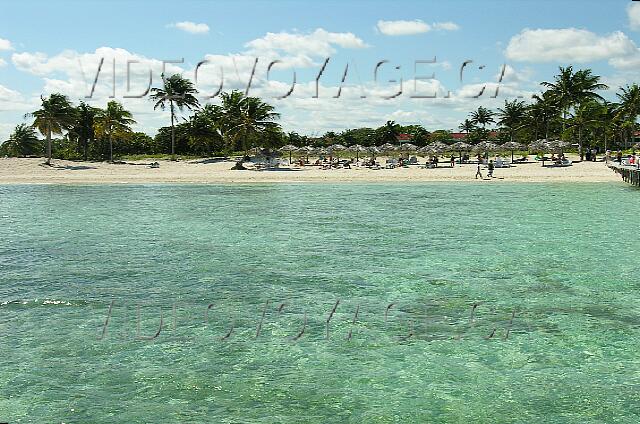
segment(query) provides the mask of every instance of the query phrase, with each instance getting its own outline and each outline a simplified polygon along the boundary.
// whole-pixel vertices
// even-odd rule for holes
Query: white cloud
[[[618,31],[606,36],[600,36],[587,30],[571,28],[563,29],[525,29],[520,33],[511,38],[505,52],[507,58],[516,61],[539,62],[577,62],[581,63],[622,57],[637,54],[637,49],[634,43],[623,33]]]
[[[336,52],[335,46],[345,48],[356,49],[368,47],[366,43],[351,32],[341,33],[329,32],[320,28],[309,34],[287,33],[288,32],[273,33],[269,32],[264,37],[252,40],[244,45],[249,49],[248,54],[258,53],[262,54],[275,53],[279,52],[294,56],[313,57],[319,57],[328,56]]]
[[[459,29],[458,25],[452,22],[434,23],[430,25],[420,20],[402,20],[390,21],[378,20],[376,27],[378,31],[385,35],[393,36],[410,35],[424,33],[434,30],[445,30],[450,31]]]
[[[440,23],[434,23],[432,26],[434,30],[438,30],[453,31],[458,30],[460,29],[459,25],[456,24],[452,22],[442,22]]]
[[[379,20],[377,23],[377,29],[383,34],[392,36],[417,34],[421,33],[425,33],[431,30],[431,26],[430,25],[419,20],[409,21],[405,20],[389,21]]]
[[[0,51],[11,50],[13,49],[11,42],[8,40],[0,38]]]
[[[636,2],[630,2],[627,7],[627,13],[631,29],[636,30],[640,30],[640,3]]]
[[[3,67],[7,65],[7,63],[4,59],[0,58],[0,67]]]
[[[173,23],[166,26],[174,28],[193,34],[204,34],[208,33],[210,29],[208,25],[203,23],[196,23],[188,21]]]

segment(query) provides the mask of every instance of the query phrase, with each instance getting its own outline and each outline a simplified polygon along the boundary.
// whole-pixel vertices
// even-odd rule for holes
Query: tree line
[[[247,153],[254,147],[273,149],[286,145],[324,147],[334,144],[370,146],[397,142],[401,134],[414,145],[423,146],[435,141],[453,143],[452,129],[429,131],[420,125],[403,126],[389,120],[378,128],[363,128],[347,129],[339,133],[330,131],[318,137],[311,137],[294,132],[285,133],[277,122],[279,115],[273,106],[256,97],[247,96],[238,91],[221,93],[221,104],[201,106],[196,96],[197,91],[191,81],[177,74],[163,79],[163,88],[152,88],[151,95],[155,109],[169,110],[171,119],[170,126],[160,128],[154,137],[131,130],[135,121],[131,113],[115,100],[109,101],[104,109],[91,106],[82,101],[75,107],[65,95],[57,93],[43,98],[39,109],[25,116],[33,121],[17,125],[8,140],[0,146],[0,155],[19,156],[46,156],[49,164],[52,157],[89,160],[110,160],[125,155],[177,155],[210,156],[235,152]],[[629,148],[638,129],[637,119],[640,114],[640,86],[634,83],[621,88],[616,94],[616,102],[608,102],[598,93],[609,88],[589,69],[574,70],[572,66],[562,67],[552,81],[540,83],[543,90],[528,103],[518,99],[505,100],[504,105],[495,111],[481,106],[470,113],[457,129],[465,134],[465,141],[472,144],[481,140],[492,139],[498,142],[515,141],[526,144],[541,138],[558,138],[575,143],[581,156],[586,148]],[[178,112],[193,112],[187,117],[178,117]]]

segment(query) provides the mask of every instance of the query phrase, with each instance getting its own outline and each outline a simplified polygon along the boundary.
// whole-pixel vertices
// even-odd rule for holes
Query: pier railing
[[[640,168],[636,165],[624,165],[619,163],[611,162],[607,166],[619,174],[620,174],[623,180],[624,181],[633,185],[640,188]]]

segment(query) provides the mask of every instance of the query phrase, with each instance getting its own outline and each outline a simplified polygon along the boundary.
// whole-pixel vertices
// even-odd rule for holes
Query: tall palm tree
[[[175,159],[175,129],[174,125],[176,108],[181,112],[185,107],[189,110],[197,109],[200,103],[194,95],[197,91],[192,82],[178,74],[175,74],[166,79],[162,74],[164,84],[163,88],[153,88],[151,98],[155,102],[154,109],[160,108],[164,111],[168,104],[171,115],[171,151],[172,159]]]
[[[28,156],[36,154],[40,149],[40,143],[35,130],[33,127],[23,123],[16,126],[13,132],[10,136],[5,147],[12,155],[19,156]]]
[[[593,74],[590,69],[582,69],[574,72],[572,66],[558,68],[561,72],[554,77],[554,82],[542,82],[541,85],[547,87],[551,92],[562,112],[563,124],[563,133],[566,127],[567,115],[571,107],[578,106],[583,102],[591,100],[604,100],[596,91],[605,90],[609,87],[599,82],[601,77]]]
[[[507,129],[510,135],[510,141],[513,141],[514,134],[517,129],[523,126],[523,122],[526,115],[526,108],[524,102],[516,100],[511,101],[505,100],[504,108],[498,108],[498,123]]]
[[[69,131],[70,138],[76,140],[83,152],[83,157],[86,162],[88,159],[88,149],[89,143],[93,143],[95,136],[95,118],[100,109],[90,106],[83,102],[76,108],[76,119]]]
[[[113,163],[113,138],[123,134],[129,133],[131,130],[130,126],[137,122],[132,118],[132,114],[124,108],[121,104],[116,101],[111,101],[107,103],[107,108],[98,112],[95,117],[95,134],[101,137],[107,137],[109,141],[110,157],[109,161]]]
[[[562,117],[563,133],[565,129],[567,113],[574,101],[574,84],[575,82],[573,68],[571,65],[566,67],[559,67],[559,74],[555,76],[553,82],[542,82],[541,85],[548,88],[555,101],[562,113]]]
[[[61,134],[72,126],[75,120],[75,110],[72,105],[67,96],[57,93],[53,93],[47,98],[41,97],[41,108],[25,116],[34,118],[33,126],[42,134],[46,137],[47,145],[47,157],[46,164],[50,166],[52,157],[51,140],[52,134]]]
[[[583,102],[592,100],[601,101],[605,99],[596,91],[606,90],[609,88],[607,85],[599,82],[601,77],[593,74],[591,69],[583,69],[576,71],[573,78],[574,80],[573,85],[574,91],[573,95],[575,104],[579,104]]]
[[[493,119],[494,114],[492,111],[480,105],[476,111],[471,112],[471,122],[477,125],[482,125],[483,130],[486,129],[486,125],[495,122],[494,117]]]

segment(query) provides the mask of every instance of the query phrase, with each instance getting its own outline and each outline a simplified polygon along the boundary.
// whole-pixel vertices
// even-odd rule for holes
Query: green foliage
[[[16,126],[13,132],[7,141],[0,145],[0,155],[5,156],[14,156],[21,157],[39,155],[43,154],[43,145],[38,138],[35,130],[33,127],[23,123]]]

